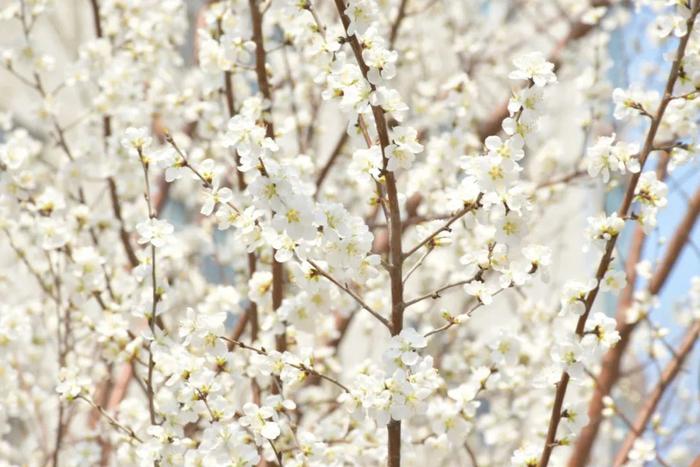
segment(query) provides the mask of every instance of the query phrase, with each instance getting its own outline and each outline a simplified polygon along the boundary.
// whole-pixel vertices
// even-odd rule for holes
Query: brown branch
[[[619,467],[625,463],[636,439],[643,434],[649,421],[654,414],[655,410],[665,391],[673,381],[679,372],[685,360],[692,350],[700,334],[700,321],[696,321],[691,327],[685,336],[680,346],[676,352],[677,356],[672,359],[664,369],[660,379],[652,392],[639,411],[633,423],[632,428],[623,442],[614,460],[614,467]]]
[[[247,324],[250,324],[251,330],[251,342],[257,341],[259,330],[257,304],[251,300],[247,306],[245,313],[240,319],[232,334],[233,340],[238,340],[244,331]],[[229,118],[231,118],[236,114],[235,105],[235,98],[233,86],[233,73],[229,71],[225,71],[223,76],[224,84],[224,90],[226,106]],[[247,186],[243,172],[239,170],[240,162],[240,155],[237,149],[233,151],[236,173],[236,179],[239,192],[243,193],[246,190]],[[251,252],[247,254],[247,265],[249,278],[253,276],[257,268],[257,258],[255,252]],[[218,28],[220,36],[223,33],[222,26],[219,20]],[[257,384],[253,383],[254,393],[258,390]],[[229,350],[231,350],[230,343]]]
[[[83,396],[76,397],[85,401],[90,405],[103,417],[107,420],[109,424],[118,429],[122,431],[137,442],[141,443],[142,441],[133,429],[124,425],[120,423],[99,405],[98,405],[93,401]]]
[[[609,394],[620,375],[621,361],[637,323],[627,323],[626,312],[632,301],[633,289],[636,274],[634,266],[638,263],[640,256],[638,253],[628,256],[627,271],[628,283],[620,299],[617,316],[617,326],[621,339],[616,346],[608,351],[603,360],[603,368],[599,377],[600,387],[595,392],[589,405],[589,416],[590,424],[583,430],[569,461],[569,467],[582,467],[590,454],[600,423],[598,415],[603,409],[603,397]],[[648,285],[648,292],[652,295],[657,295],[665,284],[670,272],[674,267],[700,213],[700,188],[689,203],[685,216],[677,228],[670,242],[665,254]],[[645,238],[640,227],[635,233],[632,245],[632,253],[642,249],[638,245]]]
[[[386,119],[382,106],[371,106],[383,157],[383,172],[388,200],[388,217],[390,244],[390,263],[388,268],[390,277],[392,306],[391,323],[392,335],[397,335],[403,330],[403,317],[404,313],[402,269],[403,262],[402,243],[402,223],[398,198],[398,193],[394,173],[386,169],[388,161],[386,157],[385,150],[390,143]],[[367,79],[368,68],[362,56],[362,48],[356,35],[349,36],[348,31],[350,20],[344,13],[345,7],[343,0],[335,0],[335,4],[346,34],[346,38],[352,49],[357,62],[366,81],[370,84],[370,88],[374,91],[375,87]],[[388,467],[399,467],[401,462],[401,421],[391,420],[388,426]]]
[[[24,250],[15,244],[8,229],[6,228],[2,228],[8,239],[8,243],[12,249],[28,270],[35,278],[43,292],[51,298],[56,304],[60,306],[60,301],[53,290],[51,290],[51,286],[45,282],[41,275],[33,266],[29,261]]]
[[[338,140],[331,153],[327,161],[324,165],[316,179],[316,197],[320,192],[321,186],[330,172],[331,168],[335,163],[340,155],[343,148],[348,139],[348,132],[344,129],[342,134]]]
[[[233,85],[233,74],[230,70],[223,73],[224,91],[226,106],[229,118],[232,118],[235,114],[235,99]],[[237,150],[233,150],[236,169],[236,174],[239,191],[243,192],[247,186],[243,172],[238,169],[240,165],[240,156]],[[219,19],[218,27],[220,37],[223,33],[221,22]]]
[[[336,354],[338,353],[338,350],[346,335],[351,323],[356,315],[354,312],[344,317],[341,313],[336,313],[335,325],[337,333],[337,336],[330,341],[328,345],[334,349]]]
[[[155,326],[156,320],[157,304],[160,299],[160,295],[157,284],[157,277],[156,247],[152,244],[150,245],[151,261],[151,272],[152,298],[151,312],[147,320],[151,335],[154,340],[148,345],[149,352],[147,382],[147,395],[151,425],[156,425],[156,414],[154,400],[155,393],[153,382],[153,375],[155,364],[152,345],[155,340]],[[144,177],[145,189],[145,200],[147,207],[149,220],[154,219],[156,216],[153,206],[151,194],[149,175],[149,164],[140,147],[137,149]]]
[[[441,233],[445,231],[449,231],[452,224],[468,213],[474,210],[480,206],[480,202],[482,195],[480,194],[475,202],[467,205],[451,217],[450,217],[446,223],[434,231],[403,255],[403,260],[409,257],[421,248],[430,242]]]
[[[272,103],[272,95],[266,68],[266,54],[264,46],[263,21],[263,14],[259,8],[259,0],[249,0],[249,4],[253,35],[253,41],[255,44],[255,68],[259,89],[264,98]],[[282,304],[284,293],[284,266],[275,259],[273,250],[272,261],[272,302],[273,310],[277,310]],[[276,346],[277,350],[281,352],[285,351],[287,347],[286,336],[286,331],[280,334],[275,336]],[[266,136],[270,138],[274,138],[274,127],[271,115],[265,119],[266,131]],[[277,385],[273,385],[273,393],[277,390]]]
[[[448,330],[454,326],[457,326],[463,322],[455,317],[450,316],[446,324],[438,328],[432,330],[424,334],[424,337],[427,338],[440,333]],[[466,313],[469,318],[476,310],[484,305],[484,303],[477,299],[477,303]],[[501,288],[492,295],[496,296],[508,288]]]
[[[136,267],[139,263],[130,240],[129,234],[126,230],[122,214],[116,183],[113,177],[108,177],[107,180],[113,214],[119,224],[119,233],[121,242],[130,264],[132,268]],[[90,0],[94,26],[97,39],[103,37],[99,5],[98,0]],[[112,134],[111,125],[111,118],[107,113],[102,116],[103,132],[104,150],[108,151],[108,141]]]
[[[406,16],[406,8],[409,0],[401,0],[398,10],[397,15],[391,26],[388,49],[393,49],[396,41],[401,24]]]
[[[674,87],[679,75],[682,59],[692,31],[694,23],[700,9],[700,1],[697,1],[687,21],[687,34],[680,40],[666,84],[663,96],[651,122],[639,158],[642,169],[652,149],[655,136],[671,98]],[[561,410],[569,379],[568,373],[563,372],[558,384],[542,455],[539,462],[539,467],[544,467],[548,465],[553,450],[558,444],[556,440],[556,434],[561,416]],[[618,212],[619,217],[626,218],[634,197],[635,188],[642,173],[641,169],[638,173],[632,175],[625,194]],[[596,271],[596,282],[599,284],[611,262],[613,253],[618,236],[614,235],[606,244],[605,251]],[[582,337],[588,316],[599,291],[599,285],[596,285],[588,294],[584,303],[585,307],[584,313],[579,318],[576,329],[576,334]]]
[[[578,437],[572,453],[568,462],[568,467],[584,467],[587,462],[602,420],[601,414],[604,407],[603,398],[609,395],[614,385],[620,377],[622,359],[630,342],[632,331],[636,328],[636,323],[627,323],[627,311],[632,302],[637,278],[636,266],[641,259],[644,246],[647,238],[642,226],[637,224],[632,238],[625,266],[627,283],[619,298],[616,313],[617,329],[620,334],[620,341],[606,353],[602,361],[602,369],[599,376],[595,379],[597,383],[588,407],[589,422]],[[663,153],[657,165],[656,174],[659,180],[665,179],[670,158],[668,153]]]
[[[564,184],[570,182],[586,175],[588,173],[584,170],[576,170],[568,174],[550,179],[542,182],[537,185],[536,188],[540,189],[552,186],[559,184]]]

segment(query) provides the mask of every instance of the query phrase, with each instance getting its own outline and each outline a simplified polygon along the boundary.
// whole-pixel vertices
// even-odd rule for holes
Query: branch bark
[[[637,277],[636,266],[641,259],[644,246],[647,238],[642,226],[638,225],[635,229],[627,257],[625,268],[627,283],[619,298],[616,313],[617,329],[620,334],[621,338],[617,345],[610,349],[603,358],[601,374],[596,378],[596,384],[593,395],[590,401],[588,411],[589,423],[582,431],[578,438],[568,463],[568,467],[584,467],[587,462],[602,420],[603,398],[611,393],[612,388],[620,376],[621,362],[630,340],[634,325],[627,323],[627,310],[632,303]],[[664,152],[657,165],[656,174],[659,180],[665,179],[669,160],[669,154]]]
[[[249,0],[249,4],[253,34],[253,41],[256,45],[255,52],[255,68],[259,89],[264,98],[272,103],[272,95],[266,68],[266,54],[264,46],[263,21],[263,15],[260,9],[258,0]],[[281,306],[284,293],[284,266],[274,258],[274,252],[273,250],[272,265],[272,274],[273,278],[272,287],[272,302],[273,310],[277,310]],[[287,348],[286,333],[275,335],[276,349],[283,353]],[[265,118],[266,136],[270,138],[274,138],[274,128],[271,116]],[[273,392],[276,390],[277,386],[273,384]]]
[[[684,338],[674,357],[663,370],[661,377],[654,389],[638,413],[631,429],[624,441],[614,460],[614,467],[622,466],[627,460],[629,454],[637,438],[643,434],[649,421],[653,415],[665,391],[671,384],[679,372],[685,360],[692,350],[697,340],[700,333],[700,321],[696,321],[691,327]]]
[[[674,87],[679,75],[681,64],[700,6],[700,1],[697,0],[687,21],[687,34],[680,40],[666,84],[663,96],[653,117],[645,138],[644,144],[639,156],[640,164],[642,169],[652,149],[655,137],[671,98]],[[556,440],[556,432],[562,415],[561,409],[570,378],[567,373],[563,372],[558,384],[542,454],[538,466],[543,467],[548,465],[553,450],[558,444]],[[637,173],[632,175],[624,197],[618,211],[618,217],[626,218],[630,209],[634,196],[635,189],[642,172],[641,170]],[[604,254],[599,263],[595,276],[598,284],[607,271],[612,259],[613,252],[618,238],[617,234],[607,242]],[[588,293],[585,302],[585,310],[577,322],[576,331],[577,336],[583,336],[585,325],[589,314],[598,294],[599,286],[598,285]]]
[[[389,251],[390,264],[388,268],[390,277],[392,309],[391,320],[391,335],[397,335],[403,330],[403,317],[404,313],[402,269],[403,264],[402,241],[402,223],[395,177],[392,171],[387,170],[387,161],[385,150],[389,143],[388,129],[383,107],[373,105],[371,107],[383,157],[383,172],[388,201]],[[348,35],[350,20],[344,12],[345,8],[343,0],[335,0],[335,4],[349,42],[357,62],[365,79],[369,83],[367,78],[368,68],[362,56],[362,48],[356,35]],[[391,420],[388,426],[388,467],[399,467],[401,463],[401,421]],[[373,92],[376,88],[370,82],[370,86]]]

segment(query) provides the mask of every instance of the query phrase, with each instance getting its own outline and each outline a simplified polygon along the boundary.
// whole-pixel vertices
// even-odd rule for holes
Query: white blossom
[[[556,82],[556,77],[553,71],[555,65],[546,61],[542,53],[538,52],[531,52],[517,57],[512,62],[517,68],[509,74],[509,78],[515,80],[532,80],[537,87],[542,87],[548,84]]]
[[[138,224],[136,228],[140,236],[138,240],[139,244],[144,244],[149,243],[154,246],[159,248],[164,246],[170,239],[174,231],[174,226],[164,219],[151,218]]]

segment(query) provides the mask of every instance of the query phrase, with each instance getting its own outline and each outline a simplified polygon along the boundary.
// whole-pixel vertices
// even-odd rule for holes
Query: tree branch
[[[696,1],[695,5],[687,21],[687,34],[680,40],[671,69],[668,76],[663,96],[655,113],[645,138],[644,145],[639,155],[640,165],[642,169],[653,147],[655,137],[671,98],[674,87],[679,75],[681,64],[700,6],[700,1]],[[569,380],[569,373],[563,372],[558,384],[547,433],[542,454],[538,466],[544,467],[548,465],[553,449],[557,446],[556,439],[556,433],[561,417],[561,409]],[[585,310],[578,320],[576,328],[576,334],[582,337],[588,316],[598,294],[600,281],[607,272],[618,237],[616,234],[607,242],[603,256],[600,261],[595,276],[597,284],[588,294],[585,301]],[[631,176],[624,198],[618,210],[618,217],[626,218],[634,197],[635,190],[642,171],[641,170]]]
[[[696,321],[691,327],[685,336],[674,357],[663,370],[661,377],[651,394],[647,398],[637,415],[630,431],[625,439],[614,460],[614,467],[619,467],[625,463],[636,439],[643,434],[649,421],[654,414],[655,410],[665,391],[674,380],[681,368],[685,360],[692,350],[697,340],[700,333],[700,321]]]

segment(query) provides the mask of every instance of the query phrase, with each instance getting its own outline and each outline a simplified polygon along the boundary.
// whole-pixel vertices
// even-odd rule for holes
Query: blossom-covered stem
[[[232,335],[237,339],[245,329],[245,327],[249,322],[251,330],[251,341],[255,341],[258,336],[259,329],[257,304],[251,301],[247,306],[246,313],[239,321],[239,325]],[[233,72],[226,70],[223,75],[225,99],[227,111],[229,118],[234,117],[236,113],[235,106],[235,98],[233,86]],[[237,184],[239,192],[243,193],[247,187],[247,183],[243,172],[237,168],[240,166],[240,155],[237,149],[233,149]],[[257,268],[257,258],[255,252],[251,252],[247,254],[247,263],[249,278],[253,276]],[[221,24],[220,19],[218,25],[220,36],[223,32]],[[254,383],[254,393],[257,392],[257,385]]]
[[[454,320],[455,319],[450,319],[447,324],[435,329],[424,334],[424,337],[427,338],[433,335],[438,334],[447,330],[454,326],[459,324],[458,321]]]
[[[156,255],[155,246],[151,245],[151,263],[152,301],[151,315],[148,320],[148,324],[153,338],[155,339],[155,330],[156,312],[158,297],[156,275]],[[153,374],[155,362],[153,356],[153,349],[151,348],[149,352],[148,369],[147,381],[149,410],[150,420],[152,425],[156,423],[155,416],[153,378]]]
[[[402,250],[402,230],[400,210],[396,180],[393,172],[387,169],[388,160],[385,151],[389,143],[388,129],[384,112],[381,106],[373,105],[371,107],[383,157],[383,174],[385,178],[386,190],[388,200],[389,248],[390,263],[389,270],[391,289],[392,306],[391,325],[392,335],[399,335],[403,328],[404,303],[403,298],[403,274],[402,269],[404,257]],[[368,75],[368,67],[364,61],[362,54],[362,48],[356,35],[348,33],[350,21],[345,12],[345,6],[343,0],[335,0],[335,5],[346,33],[346,37],[350,44],[359,67],[365,79],[369,84]],[[401,422],[397,420],[391,420],[388,426],[388,466],[397,467],[401,465]],[[375,90],[374,85],[370,83],[370,89]]]
[[[51,123],[56,134],[57,142],[68,158],[69,160],[73,161],[74,157],[66,141],[64,130],[60,125],[55,115],[51,114]],[[21,2],[21,13],[20,18],[24,39],[27,46],[31,47],[30,33],[32,25],[28,24],[26,16],[27,15],[25,2]],[[47,99],[48,95],[40,75],[35,70],[32,73],[33,82],[30,80],[22,80],[31,86],[40,94],[43,99]],[[15,76],[19,76],[16,72]]]
[[[390,33],[389,38],[389,49],[393,49],[396,41],[401,24],[406,17],[408,0],[401,0],[398,8],[397,15],[391,25]]]
[[[168,142],[182,159],[183,166],[189,169],[202,183],[204,187],[208,189],[212,189],[213,187],[212,181],[208,179],[200,172],[194,167],[190,164],[184,152],[180,148],[169,133],[166,131],[164,136],[167,143]],[[240,214],[240,209],[236,205],[229,201],[228,200],[225,204],[229,207],[235,212]],[[157,212],[154,208],[154,212],[158,213]]]
[[[374,179],[377,199],[377,205],[381,208],[388,226],[390,225],[390,216],[386,201],[383,195],[383,188],[381,183],[376,179]],[[357,120],[357,124],[368,148],[372,148],[373,144],[366,122],[363,116],[359,115]],[[369,218],[373,218],[378,213],[378,209],[374,209]],[[387,251],[385,247],[382,251]]]
[[[640,225],[635,232],[627,261],[627,285],[620,298],[616,320],[621,339],[617,345],[608,351],[604,358],[601,373],[598,378],[599,383],[591,399],[589,406],[589,415],[590,423],[583,431],[569,460],[569,467],[583,467],[589,455],[596,437],[600,423],[600,414],[603,409],[603,397],[609,394],[620,375],[620,368],[623,356],[630,342],[630,338],[637,323],[627,323],[627,310],[631,304],[636,278],[636,265],[641,257],[641,252],[645,235]],[[669,243],[664,256],[647,286],[648,293],[653,296],[660,292],[667,279],[670,272],[677,261],[683,248],[687,243],[689,235],[700,213],[700,190],[698,190],[689,203],[688,209],[683,219],[676,229]],[[662,175],[659,170],[656,175]]]
[[[390,225],[390,254],[391,262],[390,275],[392,302],[392,335],[399,335],[403,328],[403,316],[404,312],[402,268],[403,259],[402,246],[402,230],[397,188],[393,172],[386,171],[387,194],[389,201]],[[388,426],[388,467],[399,467],[401,463],[401,421],[391,420]],[[389,144],[386,132],[386,125],[384,121],[384,134],[380,133],[380,140],[385,140],[381,143],[383,150]],[[375,121],[378,116],[375,110]],[[381,118],[384,118],[382,113]]]
[[[653,143],[667,107],[670,101],[681,68],[681,64],[692,30],[696,18],[700,9],[700,1],[696,1],[686,22],[687,33],[680,39],[660,103],[652,119],[646,135],[643,147],[639,155],[640,166],[643,167],[650,153],[653,149]],[[556,440],[556,433],[562,415],[561,410],[569,379],[568,373],[563,372],[557,387],[548,430],[539,464],[539,467],[547,466],[553,450],[557,445]],[[614,235],[607,242],[604,253],[599,263],[596,273],[596,285],[588,294],[584,302],[585,308],[577,323],[576,334],[582,337],[588,316],[599,291],[599,283],[607,271],[611,261],[618,235]],[[641,175],[641,171],[633,174],[630,180],[625,194],[617,213],[619,217],[626,217],[631,206],[637,184]]]
[[[155,327],[158,297],[156,270],[157,266],[155,245],[150,244],[151,260],[152,304],[151,313],[148,319],[148,324],[152,337],[155,338]],[[150,349],[149,353],[147,383],[147,396],[148,400],[150,421],[152,425],[156,424],[154,400],[153,374],[155,363],[153,356],[153,349]],[[144,176],[145,186],[145,199],[147,206],[149,219],[153,219],[156,215],[152,207],[149,174],[149,163],[139,146],[138,152]]]
[[[259,8],[259,0],[249,0],[249,4],[253,34],[253,41],[255,44],[255,69],[261,93],[265,99],[271,100],[271,90],[266,69],[266,53],[264,47],[264,39],[262,26],[263,15]],[[265,121],[267,131],[269,137],[274,137],[274,131],[271,120]]]
[[[636,439],[644,433],[645,429],[665,391],[670,385],[680,370],[685,360],[692,350],[700,334],[700,321],[695,321],[685,335],[681,344],[676,352],[676,356],[670,361],[664,369],[661,376],[654,389],[637,414],[630,431],[627,435],[615,457],[614,466],[618,467],[622,465],[627,461],[628,455],[633,446]]]
[[[58,304],[59,300],[48,284],[43,279],[39,273],[29,261],[26,256],[25,252],[17,246],[7,228],[2,228],[8,239],[8,243],[11,248],[27,268],[29,272],[33,275],[43,292]]]
[[[68,350],[68,339],[70,331],[70,318],[69,314],[70,302],[61,323],[61,306],[63,302],[61,291],[61,278],[56,274],[50,254],[46,252],[47,262],[49,266],[49,270],[53,278],[56,300],[55,299],[56,311],[56,326],[57,348],[58,362],[59,368],[64,368],[66,361],[66,357]],[[59,397],[58,402],[58,407],[57,422],[54,448],[52,456],[52,463],[53,467],[58,467],[59,463],[59,456],[65,432],[66,424],[64,419],[65,411],[63,400]],[[60,324],[64,324],[64,329],[62,333]]]
[[[201,390],[197,389],[196,388],[196,392],[198,396],[199,400],[201,400],[206,408],[210,418],[210,423],[215,423],[217,419],[217,418],[211,409],[211,407],[208,402],[207,399],[207,395],[202,392]]]
[[[266,64],[266,54],[264,46],[263,21],[263,14],[260,9],[258,0],[249,0],[249,5],[253,34],[253,41],[255,44],[255,68],[257,79],[261,94],[271,105],[272,99],[271,89],[267,75]],[[282,304],[284,293],[284,265],[275,259],[275,253],[273,250],[272,261],[272,304],[273,310],[277,310]],[[278,351],[282,352],[286,350],[287,346],[287,341],[286,333],[284,330],[282,333],[275,336],[276,347]],[[272,119],[271,117],[265,120],[266,136],[270,138],[274,138],[274,128]],[[275,390],[275,386],[273,386],[273,393]]]
[[[119,233],[121,242],[130,264],[132,268],[136,267],[139,263],[130,240],[128,232],[126,230],[121,211],[121,205],[119,200],[116,182],[113,177],[108,177],[107,181],[113,213],[119,224]],[[99,39],[103,37],[103,33],[98,0],[90,0],[94,26],[96,35]],[[111,117],[105,113],[102,118],[104,149],[108,150],[108,141],[112,134],[111,127]]]
[[[445,331],[456,325],[460,325],[460,321],[454,317],[448,317],[448,323],[440,327],[426,333],[423,337],[427,338],[431,336]],[[469,318],[474,312],[485,304],[479,300],[477,302],[466,314]],[[497,296],[509,287],[499,289],[492,294],[492,296]]]
[[[285,362],[286,365],[308,374],[313,375],[337,386],[345,392],[350,392],[347,387],[335,379],[327,375],[321,373],[314,369],[302,364],[289,363]],[[230,345],[239,347],[243,349],[252,351],[261,355],[267,356],[268,354],[264,349],[255,347],[236,340],[221,336],[220,338],[230,344]]]
[[[124,225],[117,193],[116,183],[112,177],[108,177],[107,180],[113,212],[120,225],[120,238],[132,268],[138,265],[138,260],[135,254]],[[52,126],[56,136],[58,145],[70,161],[74,161],[74,156],[68,144],[65,132],[68,127],[62,127],[54,114],[50,116]],[[25,78],[9,66],[7,70],[25,84],[34,89],[45,100],[49,97],[41,77],[37,72],[33,72],[31,80]],[[31,26],[27,22],[25,5],[22,1],[20,20],[26,45],[30,46],[30,38]],[[101,25],[99,21],[99,10],[96,0],[91,0],[91,2],[97,35],[101,38],[102,32]],[[105,147],[107,147],[107,139],[111,132],[111,124],[108,116],[103,116],[103,131]],[[79,201],[86,203],[83,187],[78,186]],[[97,238],[92,228],[89,229],[94,242],[97,247]]]
[[[235,105],[235,96],[233,86],[233,72],[229,70],[223,72],[224,92],[226,107],[229,118],[231,118],[236,114]],[[247,186],[243,172],[238,169],[240,162],[240,156],[237,150],[234,150],[234,158],[236,169],[236,178],[239,191],[243,192]],[[220,18],[218,23],[219,41],[223,31]]]
[[[630,341],[629,337],[635,327],[635,323],[627,323],[627,309],[632,302],[637,276],[636,265],[640,261],[647,236],[642,225],[637,225],[634,232],[628,252],[625,267],[627,284],[619,297],[616,316],[617,326],[621,338],[617,345],[610,349],[606,354],[603,360],[601,373],[597,379],[595,389],[589,404],[589,423],[582,431],[581,435],[577,438],[576,443],[568,463],[569,467],[583,467],[587,461],[602,420],[601,414],[604,407],[603,398],[608,395],[620,375],[620,369],[622,358]],[[664,153],[657,164],[656,171],[657,179],[662,180],[666,177],[669,160],[669,153]]]
[[[664,94],[652,120],[646,136],[643,148],[640,153],[639,158],[641,167],[643,167],[652,149],[655,137],[671,98],[672,92],[679,75],[682,59],[692,31],[693,25],[700,9],[700,1],[696,1],[691,14],[687,21],[688,33],[680,40],[665,88]],[[637,184],[641,175],[641,171],[632,175],[617,215],[623,218],[627,216],[632,202]],[[613,236],[607,243],[605,252],[599,264],[596,279],[600,280],[607,271],[618,236]],[[578,321],[576,331],[578,335],[582,334],[588,315],[597,295],[599,288],[595,287],[587,295],[585,303],[585,311]]]
[[[568,461],[569,447],[580,439],[587,405],[595,390],[583,371],[594,368],[600,378],[611,350],[650,352],[646,362],[618,372],[610,387],[620,399],[636,395],[626,380],[651,370],[650,392],[678,346],[653,319],[659,296],[648,289],[678,278],[661,262],[696,245],[673,234],[658,244],[654,262],[643,261],[644,235],[658,225],[660,209],[674,202],[667,195],[690,178],[684,173],[664,181],[656,163],[668,155],[672,169],[697,159],[697,94],[691,91],[700,69],[699,50],[690,39],[672,96],[644,165],[640,151],[662,96],[638,77],[613,93],[614,113],[607,102],[610,37],[626,25],[625,5],[592,0],[560,6],[537,0],[522,11],[512,4],[498,17],[462,2],[391,0],[204,2],[195,23],[187,2],[147,0],[122,8],[107,0],[82,0],[88,22],[80,25],[45,1],[16,0],[0,12],[0,22],[17,28],[20,42],[3,49],[0,65],[19,77],[10,85],[29,90],[0,115],[0,229],[10,233],[19,254],[9,253],[0,285],[8,297],[0,306],[0,366],[7,379],[11,436],[23,442],[8,446],[13,460],[34,456],[45,464],[107,465],[121,460],[146,465],[232,462],[241,466],[326,463],[341,458],[353,464],[452,463],[537,466],[548,426],[510,436],[513,427],[544,416],[553,428],[551,464]],[[685,466],[695,452],[677,454],[675,447],[688,432],[667,419],[691,410],[693,401],[671,397],[696,352],[692,352],[666,391],[627,457],[664,464],[664,455]],[[587,216],[566,193],[581,189],[589,196],[622,185],[617,211],[633,173],[643,169],[626,215],[595,208],[581,244],[575,216]],[[655,12],[652,31],[674,50],[685,33],[694,0],[665,5]],[[488,118],[488,93],[513,88],[506,117],[481,147],[477,126]],[[700,302],[700,278],[693,277],[687,296],[673,308],[685,334]],[[615,320],[597,310],[603,299],[630,295],[626,321]],[[82,41],[60,41],[43,30],[54,21],[81,29]],[[587,29],[593,30],[577,59],[572,61],[558,47]],[[50,400],[47,414],[13,407],[11,402],[31,392],[33,400]],[[586,308],[602,257],[609,258],[596,303]],[[603,416],[628,430],[634,424],[613,411],[613,399],[604,398]],[[68,403],[83,395],[141,438],[139,443],[87,402]],[[468,323],[472,309],[489,314],[493,332],[481,333],[482,322]],[[177,229],[159,214],[168,198],[177,204]],[[132,268],[119,238],[126,232],[139,262]],[[630,253],[610,238],[635,231]],[[533,271],[547,281],[552,265],[561,288],[542,286]],[[563,371],[572,390],[554,397]],[[477,207],[434,235],[461,210],[474,203]],[[587,263],[586,278],[563,278]],[[614,131],[591,146],[589,134]],[[583,166],[592,178],[602,174],[603,184],[581,178]],[[565,107],[571,119],[546,118]],[[588,311],[582,337],[574,323]],[[638,141],[621,141],[642,124]],[[155,326],[149,321],[155,282]],[[660,71],[665,84],[673,56]],[[580,144],[571,140],[572,132],[584,132]],[[250,318],[256,304],[260,328]],[[572,69],[557,77],[555,65]],[[549,418],[555,398],[560,412]],[[19,21],[31,39],[23,42]]]

